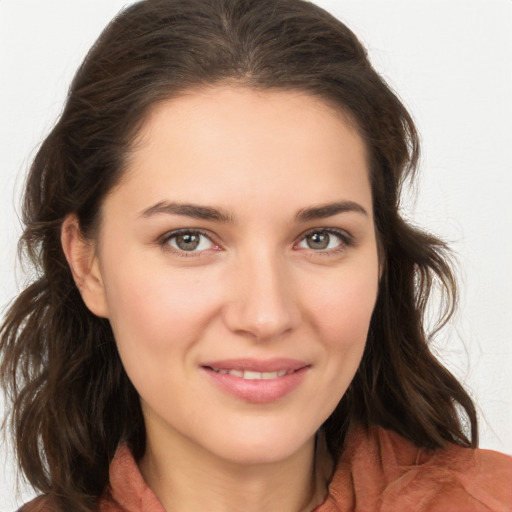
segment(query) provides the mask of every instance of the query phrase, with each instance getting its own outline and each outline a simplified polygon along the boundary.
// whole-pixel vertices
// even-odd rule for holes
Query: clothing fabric
[[[348,433],[343,454],[336,467],[324,502],[312,512],[512,512],[512,458],[491,450],[474,450],[453,445],[437,451],[429,451],[417,447],[397,434],[377,427],[367,429],[355,428]],[[125,446],[120,446],[110,466],[110,487],[100,503],[100,512],[165,512],[160,502],[145,482],[129,449]]]

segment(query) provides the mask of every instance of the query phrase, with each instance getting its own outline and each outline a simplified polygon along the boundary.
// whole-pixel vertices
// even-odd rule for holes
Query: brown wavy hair
[[[92,314],[81,299],[59,242],[64,217],[76,213],[84,236],[93,237],[104,195],[119,181],[130,147],[151,106],[185,91],[224,82],[255,88],[304,91],[337,106],[354,121],[370,154],[370,173],[376,226],[383,272],[363,360],[345,396],[323,427],[332,453],[338,457],[349,423],[358,422],[394,430],[417,445],[435,450],[449,442],[475,447],[477,442],[477,419],[472,401],[458,382],[432,355],[424,323],[425,309],[433,286],[441,287],[445,298],[440,324],[447,322],[456,303],[456,287],[445,243],[407,223],[399,214],[400,194],[405,181],[414,177],[419,152],[418,137],[412,120],[402,103],[370,65],[365,49],[347,27],[321,8],[301,0],[143,0],[123,10],[106,28],[88,54],[74,78],[62,115],[34,158],[26,185],[23,209],[24,230],[19,248],[35,268],[35,280],[13,301],[1,328],[1,380],[13,405],[10,418],[20,467],[33,487],[51,499],[57,510],[93,511],[108,482],[108,466],[120,441],[128,442],[137,459],[145,452],[145,428],[138,395],[123,369],[109,322]]]

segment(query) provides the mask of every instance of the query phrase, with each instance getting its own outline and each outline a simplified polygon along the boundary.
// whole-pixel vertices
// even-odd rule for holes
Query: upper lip
[[[246,371],[245,370],[257,372],[275,372],[284,370],[289,371],[295,371],[310,365],[306,362],[294,359],[288,358],[256,359],[252,358],[238,358],[236,359],[229,359],[205,362],[200,365],[203,367],[207,367],[218,370],[220,369]]]

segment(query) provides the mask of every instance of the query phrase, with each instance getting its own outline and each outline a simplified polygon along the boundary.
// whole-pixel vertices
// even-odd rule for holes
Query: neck
[[[167,512],[187,511],[192,512],[208,510],[210,512],[259,512],[263,509],[267,512],[309,512],[323,501],[327,492],[327,484],[332,468],[332,462],[322,441],[321,449],[315,450],[315,439],[311,439],[296,453],[284,460],[254,464],[242,464],[222,459],[193,444],[186,438],[168,440],[163,445],[161,437],[157,446],[152,445],[150,434],[148,436],[146,452],[140,463],[140,469],[148,485],[158,498]]]

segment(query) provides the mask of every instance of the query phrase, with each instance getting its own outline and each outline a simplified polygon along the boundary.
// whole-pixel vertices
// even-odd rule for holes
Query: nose
[[[263,341],[277,338],[294,330],[299,324],[301,315],[297,296],[294,292],[294,285],[292,274],[285,261],[272,253],[259,252],[248,257],[242,258],[231,269],[229,281],[229,299],[225,305],[224,312],[224,319],[226,324],[231,331]]]

